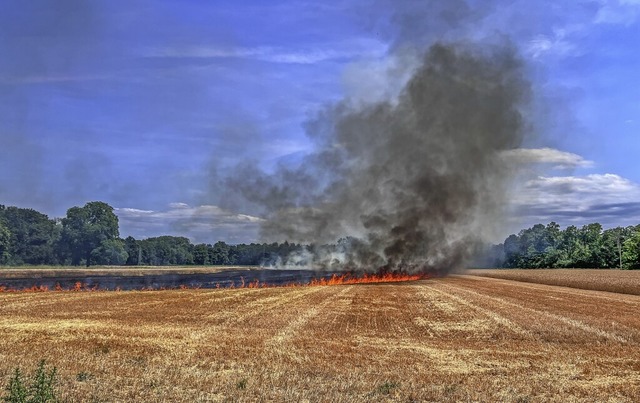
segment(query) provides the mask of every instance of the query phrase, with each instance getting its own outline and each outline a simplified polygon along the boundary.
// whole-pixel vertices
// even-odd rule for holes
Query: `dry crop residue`
[[[540,284],[553,285],[589,290],[604,291],[636,295],[640,295],[640,270],[592,269],[480,269],[467,271],[472,275]]]
[[[107,292],[23,294],[1,294],[0,299],[3,314],[0,326],[1,379],[6,383],[17,365],[28,371],[43,358],[60,370],[60,389],[67,400],[132,401],[373,401],[396,400],[477,401],[596,400],[637,401],[640,394],[640,297],[470,276],[457,276],[408,283],[285,288],[221,290],[183,290],[148,292]]]

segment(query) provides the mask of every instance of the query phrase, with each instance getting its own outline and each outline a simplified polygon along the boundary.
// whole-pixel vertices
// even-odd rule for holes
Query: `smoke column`
[[[338,242],[334,247],[319,247],[311,252],[288,257],[283,265],[301,264],[316,268],[375,271],[383,268],[387,270],[445,272],[462,267],[485,240],[487,235],[501,225],[512,170],[501,156],[504,152],[518,147],[527,131],[524,113],[529,98],[530,86],[523,73],[523,67],[510,46],[477,46],[436,43],[427,50],[420,64],[396,100],[358,106],[343,102],[328,109],[316,120],[309,124],[308,133],[316,144],[317,152],[307,157],[297,169],[282,168],[270,176],[248,165],[240,170],[239,178],[227,180],[249,200],[265,208],[267,218],[260,229],[263,239],[319,244]]]

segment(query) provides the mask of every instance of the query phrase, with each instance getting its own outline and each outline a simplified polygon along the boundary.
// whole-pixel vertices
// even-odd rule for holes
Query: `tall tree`
[[[103,265],[123,265],[127,262],[128,256],[125,246],[124,241],[120,239],[109,239],[101,242],[100,246],[92,250],[91,255],[91,261],[96,264]]]
[[[4,223],[10,234],[10,243],[8,252],[10,256],[9,264],[56,264],[56,259],[54,247],[59,235],[59,229],[55,221],[48,218],[48,216],[32,209],[20,208],[11,206],[4,208],[0,208],[0,218]]]
[[[605,266],[605,261],[602,251],[603,246],[602,243],[602,226],[598,223],[593,223],[584,226],[579,230],[580,246],[580,252],[576,261],[577,267],[588,268],[599,268]]]
[[[165,236],[143,239],[139,244],[142,250],[142,263],[150,265],[184,265],[193,264],[193,247],[188,238],[183,237]]]
[[[215,243],[210,251],[210,263],[216,265],[222,265],[233,264],[236,262],[231,260],[232,256],[230,256],[230,246],[224,242],[220,241]]]
[[[83,259],[87,267],[92,263],[92,259],[99,260],[99,251],[93,252],[109,241],[117,240],[119,236],[118,218],[115,214],[113,208],[104,202],[95,201],[87,203],[84,207],[73,207],[68,210],[66,217],[62,219],[63,231],[62,238],[64,243],[68,246],[71,257],[71,263],[75,265],[79,265]],[[104,251],[110,250],[113,244],[105,245]]]
[[[124,247],[126,252],[128,256],[127,258],[126,265],[138,265],[142,264],[142,251],[141,247],[139,243],[136,239],[129,235],[124,241]]]
[[[196,244],[193,249],[193,263],[197,265],[206,265],[210,264],[209,251],[213,246],[206,244]]]
[[[624,242],[622,254],[623,256],[624,267],[630,269],[640,269],[640,225],[635,228],[635,230]]]
[[[11,233],[1,219],[0,222],[0,264],[6,264],[9,260],[10,256],[9,252]]]

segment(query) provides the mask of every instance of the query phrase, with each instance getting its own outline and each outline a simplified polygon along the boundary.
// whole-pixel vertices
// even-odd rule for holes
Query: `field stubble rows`
[[[555,285],[586,290],[607,291],[617,293],[622,293],[636,295],[640,295],[640,271],[636,270],[594,269],[479,269],[467,271],[470,274],[479,276],[549,285]]]
[[[400,401],[457,401],[498,400],[505,401],[592,400],[639,401],[640,393],[640,297],[462,275],[446,278],[396,284],[225,290],[184,290],[149,292],[77,292],[0,294],[0,349],[0,378],[7,382],[13,368],[45,359],[60,370],[61,389],[68,400],[97,401]]]

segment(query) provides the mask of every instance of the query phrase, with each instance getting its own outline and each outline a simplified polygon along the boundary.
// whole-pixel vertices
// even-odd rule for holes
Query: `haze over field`
[[[363,223],[340,217],[325,229],[305,221],[304,230],[273,226],[283,208],[329,202],[371,212],[352,196],[375,188],[391,192],[394,220],[400,210],[426,216],[459,199],[461,213],[447,231],[470,230],[507,220],[481,236],[501,240],[509,233],[538,222],[582,225],[599,220],[605,227],[640,223],[640,175],[635,158],[640,152],[640,95],[637,90],[640,79],[640,2],[628,0],[606,1],[425,1],[268,2],[182,2],[41,0],[28,2],[3,1],[0,8],[0,204],[34,208],[53,216],[63,216],[68,207],[99,199],[117,208],[122,236],[186,235],[196,242],[250,242],[261,238],[304,238],[305,230],[321,239],[362,233]],[[439,63],[429,50],[436,41],[484,63],[498,53],[515,63],[506,74],[518,73],[520,90],[500,113],[519,116],[520,122],[509,127],[509,140],[481,155],[481,165],[466,159],[470,138],[494,139],[495,132],[451,142],[456,152],[444,155],[461,157],[474,182],[439,203],[434,197],[460,182],[452,158],[444,158],[447,173],[420,204],[405,208],[412,195],[399,196],[396,172],[417,169],[404,178],[423,179],[439,154],[434,144],[456,137],[418,125],[396,125],[415,104],[416,93],[404,85],[433,74],[424,69]],[[427,133],[414,147],[398,148],[388,175],[373,170],[387,144],[332,126],[349,124],[366,121],[375,132],[386,124],[405,133]],[[307,164],[330,148],[330,139],[362,141],[335,163]],[[274,174],[281,193],[274,198],[250,197],[270,188]],[[435,96],[430,87],[419,92],[443,109],[447,98]],[[521,167],[514,183],[500,173],[513,164]],[[388,232],[395,226],[376,221],[370,233]],[[419,164],[403,164],[402,155],[414,153]],[[289,173],[305,165],[310,178]],[[337,178],[347,181],[318,197]],[[472,127],[475,120],[442,120]],[[388,197],[373,206],[388,212]],[[481,199],[481,214],[466,214]],[[485,104],[468,105],[467,118]],[[367,169],[354,171],[350,162],[357,160]],[[457,197],[472,188],[472,199]],[[452,115],[460,110],[460,104],[452,101]],[[376,139],[408,139],[379,135]],[[369,181],[385,177],[384,184]]]

